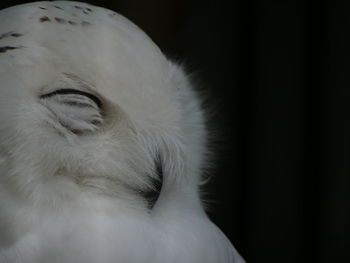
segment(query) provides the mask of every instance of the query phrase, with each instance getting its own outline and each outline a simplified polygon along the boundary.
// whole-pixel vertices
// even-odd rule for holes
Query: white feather
[[[77,2],[56,1],[25,4],[0,11],[0,242],[0,263],[208,263],[237,263],[243,261],[226,237],[206,216],[199,195],[199,189],[201,170],[206,162],[206,148],[207,132],[204,126],[204,118],[199,99],[181,68],[166,59],[154,43],[136,26],[120,15],[109,10]],[[145,199],[140,193],[153,190],[153,180],[159,180],[155,159],[162,162],[164,179],[161,193],[152,210],[148,208]],[[85,92],[81,94],[55,94],[63,89]]]

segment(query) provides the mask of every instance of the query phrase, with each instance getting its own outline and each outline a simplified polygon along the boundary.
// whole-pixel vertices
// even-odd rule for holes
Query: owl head
[[[0,11],[0,244],[0,262],[93,262],[148,262],[235,263],[243,261],[226,237],[205,215],[199,193],[202,170],[207,164],[207,133],[201,100],[181,66],[169,60],[143,31],[122,16],[110,10],[72,1],[38,2],[17,6]]]
[[[162,189],[175,193],[179,190],[189,198],[198,201],[198,186],[200,179],[200,171],[205,161],[206,136],[203,113],[199,98],[181,67],[168,60],[145,33],[124,17],[109,10],[71,1],[40,2],[9,8],[0,12],[0,167],[2,185],[19,191],[22,196],[35,202],[51,203],[69,199],[85,193],[93,193],[111,196],[141,206],[147,205],[147,198]]]

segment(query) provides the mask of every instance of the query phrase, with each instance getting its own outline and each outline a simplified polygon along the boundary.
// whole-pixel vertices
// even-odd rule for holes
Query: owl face
[[[204,212],[199,193],[201,171],[206,161],[206,132],[200,100],[180,67],[166,59],[159,49],[140,29],[125,18],[109,10],[81,3],[68,1],[56,1],[25,4],[0,11],[0,244],[0,262],[39,263],[49,262],[100,263],[131,262],[160,263],[167,262],[230,263],[243,261],[222,232],[211,223]]]
[[[0,119],[1,173],[10,175],[6,183],[21,189],[21,195],[40,200],[40,192],[50,192],[50,198],[44,197],[45,201],[69,198],[84,190],[143,202],[145,198],[141,193],[148,193],[155,190],[155,182],[159,182],[163,167],[174,173],[182,173],[186,167],[184,163],[185,147],[195,146],[201,152],[201,115],[192,123],[186,123],[193,110],[198,111],[198,101],[187,103],[187,97],[193,96],[186,78],[179,68],[167,60],[153,43],[140,29],[123,17],[109,10],[75,2],[58,1],[53,3],[41,2],[6,9],[0,13],[0,77],[1,81],[0,104]],[[193,128],[197,129],[197,139],[191,138]]]

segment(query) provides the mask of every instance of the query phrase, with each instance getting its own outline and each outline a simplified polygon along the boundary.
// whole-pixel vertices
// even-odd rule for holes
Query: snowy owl
[[[207,217],[199,195],[200,175],[206,159],[206,133],[200,101],[181,67],[166,59],[159,49],[137,26],[113,11],[83,3],[67,1],[26,3],[0,11],[0,263],[238,263],[243,261],[228,239]]]

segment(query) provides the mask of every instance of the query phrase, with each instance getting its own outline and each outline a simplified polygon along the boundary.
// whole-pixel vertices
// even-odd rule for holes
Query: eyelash
[[[72,89],[60,89],[50,93],[41,95],[40,98],[41,99],[48,98],[56,95],[69,94],[76,94],[85,96],[94,101],[99,108],[102,108],[102,103],[100,99],[94,95],[90,93],[84,91]]]

